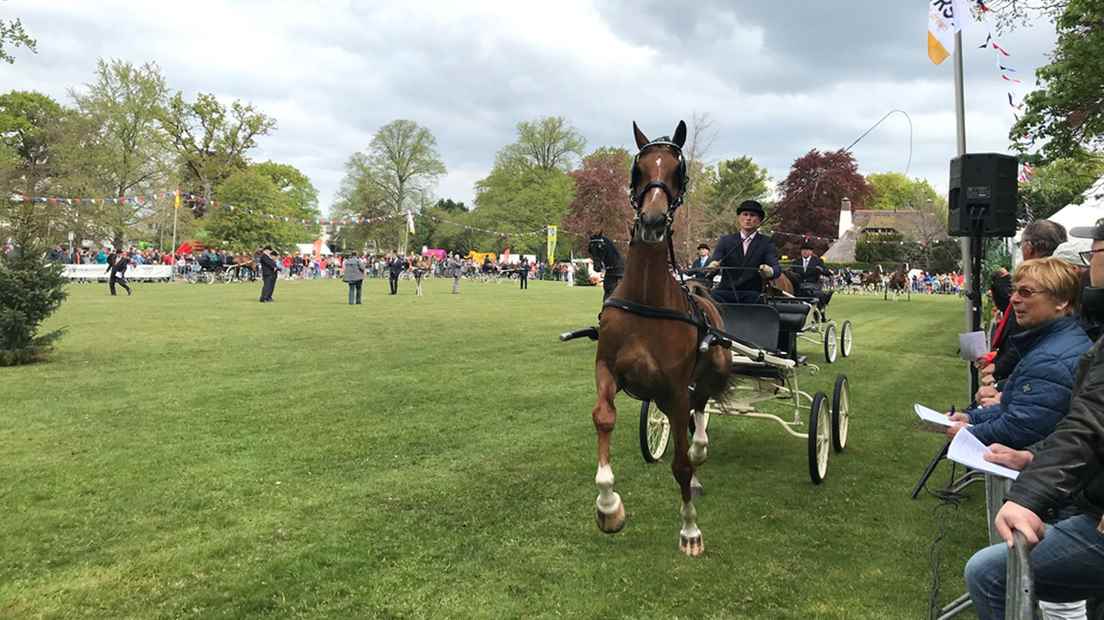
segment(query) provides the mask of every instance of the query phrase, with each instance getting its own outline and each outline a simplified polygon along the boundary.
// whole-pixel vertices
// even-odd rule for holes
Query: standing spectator
[[[272,296],[276,282],[277,265],[272,257],[273,249],[269,246],[265,246],[260,258],[260,262],[263,284],[259,302],[274,302]]]
[[[520,284],[520,289],[525,290],[528,288],[528,282],[530,267],[527,257],[523,255],[520,260],[518,273]]]
[[[116,291],[115,286],[117,283],[127,291],[129,297],[132,293],[124,275],[129,264],[129,258],[125,251],[120,250],[111,255],[108,259],[109,289],[111,295],[116,297]]]
[[[360,259],[354,254],[350,254],[344,261],[343,276],[343,280],[349,285],[348,298],[350,305],[361,305],[362,286],[365,275],[363,265]]]
[[[451,259],[446,263],[449,273],[453,280],[452,289],[452,294],[459,294],[460,281],[463,271],[463,262],[458,253],[454,253]]]
[[[408,266],[403,257],[397,254],[392,254],[387,262],[387,268],[389,276],[390,295],[397,295],[399,276]]]

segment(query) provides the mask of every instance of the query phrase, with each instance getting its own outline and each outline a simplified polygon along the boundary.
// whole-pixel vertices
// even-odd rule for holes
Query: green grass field
[[[928,546],[938,530],[932,497],[910,502],[907,493],[943,439],[918,430],[911,402],[941,407],[963,400],[965,372],[955,353],[963,315],[961,299],[917,297],[892,304],[873,297],[836,297],[830,315],[855,322],[855,355],[802,380],[802,388],[830,391],[836,371],[848,374],[852,389],[852,424],[847,452],[832,456],[826,484],[814,487],[808,480],[805,443],[770,422],[716,417],[710,425],[710,459],[699,472],[708,494],[696,502],[707,553],[695,560],[678,553],[679,499],[668,461],[646,466],[637,445],[638,403],[621,395],[612,464],[629,519],[624,532],[601,534],[594,524],[596,444],[592,422],[594,343],[558,343],[559,332],[593,323],[602,291],[534,281],[531,288],[464,282],[461,296],[448,295],[450,281],[429,281],[426,297],[414,297],[412,283],[403,280],[399,297],[387,296],[385,280],[366,282],[364,306],[347,306],[342,282],[279,282],[273,304],[257,304],[259,285],[136,285],[134,297],[108,297],[105,285],[78,285],[47,327],[69,328],[48,363],[0,370],[0,617],[247,617],[926,618],[930,581]],[[978,486],[958,512],[944,512],[943,602],[963,592],[962,566],[985,541],[983,491]],[[803,346],[812,361],[823,362],[818,346]]]

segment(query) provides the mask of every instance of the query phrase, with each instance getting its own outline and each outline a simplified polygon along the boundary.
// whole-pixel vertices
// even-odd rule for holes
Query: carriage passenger
[[[791,268],[797,278],[796,285],[796,293],[800,296],[816,298],[818,302],[818,307],[823,311],[831,295],[823,292],[820,281],[822,277],[828,276],[829,273],[822,260],[816,255],[811,241],[805,238],[801,246],[801,258],[794,261]]]
[[[737,208],[737,216],[740,229],[738,233],[722,237],[713,252],[708,267],[722,269],[722,280],[712,294],[719,301],[730,303],[755,303],[759,301],[763,288],[763,279],[772,280],[780,276],[781,272],[773,239],[757,232],[766,214],[762,205],[755,200],[746,200]]]
[[[1073,267],[1058,259],[1045,258],[1025,261],[1014,271],[1011,304],[1016,318],[1023,331],[1011,337],[1007,344],[1018,349],[1022,357],[1004,386],[998,402],[952,415],[955,423],[946,433],[952,437],[967,423],[972,424],[970,432],[984,444],[999,443],[1015,449],[1024,448],[1048,436],[1067,413],[1078,359],[1092,345],[1074,314],[1082,290],[1079,275]]]

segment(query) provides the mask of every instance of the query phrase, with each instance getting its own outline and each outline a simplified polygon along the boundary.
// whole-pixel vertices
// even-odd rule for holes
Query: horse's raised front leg
[[[709,443],[707,432],[708,417],[702,410],[695,410],[693,415],[695,430],[690,442],[688,453],[688,458],[694,469],[691,479],[690,485],[692,497],[700,497],[704,491],[697,475],[697,470],[707,460]]]
[[[690,414],[688,396],[680,395],[665,404],[664,410],[671,422],[671,432],[675,438],[674,455],[672,463],[672,472],[680,488],[682,503],[681,513],[682,521],[679,543],[680,551],[694,558],[704,552],[704,546],[701,532],[696,523],[696,512],[692,499],[691,482],[694,476],[694,468],[688,455],[689,447],[687,438]],[[699,426],[700,432],[704,433],[704,419],[703,424]]]
[[[596,365],[597,401],[592,413],[598,440],[598,466],[595,482],[600,492],[596,501],[596,518],[598,526],[604,533],[616,533],[625,526],[625,512],[623,503],[619,495],[613,491],[614,477],[610,463],[610,438],[616,422],[616,409],[613,401],[617,390],[615,379],[604,361],[599,360]]]

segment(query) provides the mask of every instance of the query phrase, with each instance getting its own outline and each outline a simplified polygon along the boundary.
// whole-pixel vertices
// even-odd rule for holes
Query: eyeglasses
[[[1104,252],[1104,248],[1098,248],[1085,251],[1082,251],[1078,253],[1083,262],[1087,265],[1091,262],[1094,253]]]
[[[1017,295],[1022,299],[1029,299],[1039,293],[1050,292],[1046,289],[1034,289],[1025,286],[1013,287],[1010,294]]]

